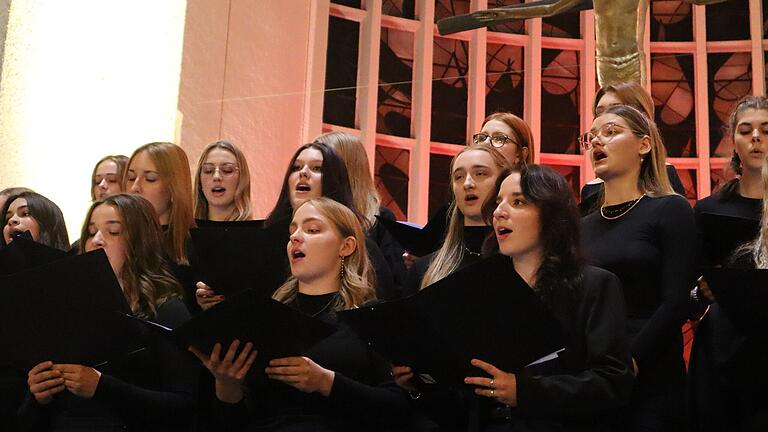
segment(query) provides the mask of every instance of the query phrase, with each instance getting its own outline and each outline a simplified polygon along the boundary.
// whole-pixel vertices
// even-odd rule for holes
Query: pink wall
[[[285,168],[296,147],[321,133],[322,93],[312,93],[311,89],[323,86],[325,66],[325,44],[317,44],[316,32],[327,31],[327,2],[308,2],[304,0],[292,0],[269,3],[245,0],[213,1],[192,0],[188,1],[179,102],[179,109],[183,115],[180,144],[187,151],[193,170],[203,149],[208,143],[218,140],[228,140],[239,146],[246,153],[251,173],[252,199],[256,217],[263,218],[273,206],[278,194]]]

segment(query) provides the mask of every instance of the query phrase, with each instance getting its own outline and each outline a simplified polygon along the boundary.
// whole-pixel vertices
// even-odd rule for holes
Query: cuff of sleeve
[[[113,389],[119,385],[119,380],[107,374],[101,373],[97,386],[94,393],[93,400],[102,400],[109,397],[110,394],[112,394]]]
[[[546,399],[546,395],[543,395],[540,386],[537,385],[537,380],[525,370],[524,370],[516,375],[517,409],[517,410],[521,416],[531,415],[535,410],[535,406],[541,406],[541,403],[537,404],[536,400]]]

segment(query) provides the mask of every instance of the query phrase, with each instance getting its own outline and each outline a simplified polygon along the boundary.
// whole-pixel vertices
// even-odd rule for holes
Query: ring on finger
[[[491,379],[489,383],[489,387],[493,389],[495,389],[494,380],[495,379]]]
[[[495,397],[494,392],[495,394],[495,390],[493,389],[490,390],[490,395],[491,397]]]

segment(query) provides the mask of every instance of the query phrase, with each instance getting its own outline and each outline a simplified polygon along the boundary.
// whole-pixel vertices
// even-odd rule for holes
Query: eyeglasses
[[[491,135],[482,132],[476,134],[472,136],[474,144],[480,144],[486,142],[490,138],[493,147],[500,148],[512,141],[516,146],[517,144],[513,139],[506,135],[502,133],[498,133]]]
[[[644,136],[645,135],[628,127],[609,122],[600,127],[595,133],[591,132],[583,134],[579,137],[579,141],[582,148],[586,150],[590,150],[594,147],[592,143],[594,139],[599,138],[603,146],[611,142],[614,137],[618,134],[620,129],[628,130],[637,135]]]
[[[236,165],[231,163],[227,163],[220,165],[215,165],[206,163],[201,166],[201,172],[203,175],[212,176],[218,170],[221,176],[226,177],[230,177],[237,173],[239,169]]]

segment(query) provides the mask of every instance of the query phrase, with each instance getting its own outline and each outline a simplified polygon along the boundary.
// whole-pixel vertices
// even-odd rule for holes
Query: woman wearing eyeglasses
[[[663,146],[655,123],[632,106],[620,105],[609,108],[594,121],[587,141],[582,144],[589,152],[596,175],[604,181],[605,194],[600,210],[582,218],[582,240],[585,252],[591,264],[613,272],[622,282],[627,308],[627,320],[633,364],[637,378],[630,407],[624,418],[626,422],[622,430],[665,431],[683,429],[683,404],[685,373],[681,327],[686,318],[689,289],[695,284],[696,261],[696,233],[693,212],[686,199],[673,192],[666,174]]]
[[[593,117],[599,117],[608,107],[619,105],[629,105],[639,110],[651,119],[654,119],[654,104],[650,94],[643,86],[635,82],[622,82],[616,84],[608,85],[601,88],[595,96],[592,109]],[[602,202],[603,186],[603,181],[599,177],[583,185],[581,192],[581,202],[579,206],[583,216],[599,208],[599,203]],[[667,163],[665,167],[668,178],[673,189],[678,194],[685,195],[685,189],[681,182],[676,169],[673,165]]]
[[[218,141],[207,145],[200,157],[195,178],[195,218],[200,220],[223,221],[242,221],[251,219],[250,186],[250,177],[247,162],[242,152],[234,144],[224,141]]]
[[[498,112],[488,116],[484,121],[481,131],[473,136],[473,144],[486,143],[495,147],[514,167],[521,163],[532,163],[534,154],[532,133],[525,121],[511,113],[507,112]]]

